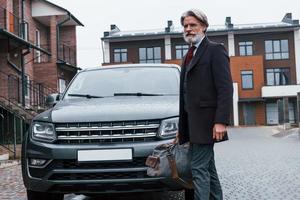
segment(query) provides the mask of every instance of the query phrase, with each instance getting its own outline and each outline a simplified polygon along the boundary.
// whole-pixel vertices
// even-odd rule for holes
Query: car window
[[[179,95],[179,71],[177,68],[163,67],[144,67],[136,68],[138,67],[126,68],[112,68],[97,70],[86,71],[78,74],[68,89],[66,93],[65,98],[79,98],[73,96],[71,97],[67,94],[86,94],[100,96],[112,96],[116,93],[146,93],[168,95]]]

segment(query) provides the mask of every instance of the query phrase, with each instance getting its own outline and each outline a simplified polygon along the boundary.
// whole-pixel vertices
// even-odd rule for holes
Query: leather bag
[[[146,163],[147,167],[148,165],[147,172],[147,176],[158,177],[162,177],[171,178],[185,188],[192,189],[193,187],[192,183],[191,162],[191,153],[189,149],[189,143],[184,143],[186,144],[179,145],[179,143],[173,144],[172,142],[167,144],[163,144],[156,147],[151,155],[147,157]]]

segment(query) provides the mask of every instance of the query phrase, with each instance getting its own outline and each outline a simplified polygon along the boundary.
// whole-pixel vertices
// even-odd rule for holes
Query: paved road
[[[222,185],[224,192],[224,199],[229,200],[250,200],[255,199],[289,200],[300,199],[300,137],[296,131],[291,131],[286,135],[279,133],[280,130],[275,127],[254,127],[250,128],[233,128],[229,130],[230,141],[215,145],[215,151],[216,163]],[[22,184],[20,172],[20,166],[16,165],[5,169],[0,169],[0,200],[26,200],[24,188]],[[90,198],[83,196],[70,194],[65,196],[65,200],[102,200],[102,198]],[[169,199],[182,199],[182,194],[171,193],[163,195],[169,197]],[[139,196],[135,195],[121,199],[138,199],[136,200],[145,199],[149,195]]]
[[[237,128],[231,129],[231,133],[232,139],[227,143],[216,145],[216,164],[221,176],[221,181],[223,186],[225,199],[236,200],[270,199],[275,200],[283,199],[284,200],[300,199],[300,138],[296,130],[291,132],[286,136],[280,133],[276,134],[276,137],[271,136],[278,131],[270,127],[262,127],[260,128]]]

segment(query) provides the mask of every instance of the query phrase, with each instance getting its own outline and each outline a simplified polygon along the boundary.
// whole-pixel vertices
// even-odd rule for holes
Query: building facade
[[[300,45],[299,20],[294,20],[291,13],[287,13],[282,20],[276,23],[238,24],[233,24],[230,17],[226,17],[224,26],[211,26],[208,28],[207,35],[210,40],[221,43],[225,46],[228,51],[230,58],[231,71],[235,89],[233,111],[232,124],[237,125],[275,125],[279,123],[278,99],[288,98],[289,106],[289,123],[296,123],[297,119],[296,97],[298,92],[300,92]],[[181,64],[181,60],[186,53],[189,47],[184,41],[182,37],[182,28],[174,28],[172,21],[168,21],[167,27],[160,30],[128,31],[122,31],[115,25],[111,25],[111,30],[105,33],[101,39],[104,52],[103,65],[126,63],[168,63]]]
[[[45,97],[51,93],[62,92],[78,70],[76,62],[76,26],[83,26],[81,22],[77,19],[67,10],[45,0],[0,0],[0,146],[14,142],[20,143],[25,127],[36,114],[46,109],[45,101]]]

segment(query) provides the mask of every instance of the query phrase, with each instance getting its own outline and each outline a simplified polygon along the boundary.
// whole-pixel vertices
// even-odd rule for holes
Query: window
[[[176,55],[176,59],[182,59],[185,55],[187,53],[189,46],[187,45],[176,45],[175,47]]]
[[[279,123],[279,120],[278,115],[279,117],[278,104],[276,103],[266,103],[266,112],[267,124],[270,125],[275,125]],[[289,102],[289,122],[291,123],[295,123],[295,112],[296,112],[295,108],[296,108],[294,103],[293,102]]]
[[[106,70],[85,71],[77,75],[68,89],[66,94],[63,98],[79,98],[77,97],[67,96],[71,93],[88,94],[98,96],[110,97],[115,95],[115,93],[143,93],[165,95],[171,95],[171,96],[179,94],[179,88],[178,86],[180,78],[180,74],[177,68],[161,67],[146,66],[141,68],[135,67],[129,67],[117,68]]]
[[[127,49],[114,49],[114,61],[115,63],[122,62],[127,62]]]
[[[59,79],[59,93],[63,93],[66,87],[66,81],[63,79]]]
[[[252,70],[248,70],[246,71],[241,71],[242,87],[242,89],[253,89],[253,72]]]
[[[28,25],[29,26],[27,22],[21,22],[20,25],[20,34],[21,38],[22,38],[27,41],[29,40],[28,35],[29,37],[29,29]]]
[[[286,39],[284,40],[269,40],[265,41],[265,56],[266,60],[286,59],[290,58],[289,57],[288,40]]]
[[[36,30],[35,45],[40,48],[41,47],[40,42],[40,31],[38,30]],[[39,63],[41,63],[41,52],[38,50],[36,50],[35,53],[36,62]]]
[[[30,83],[29,76],[27,75],[25,75],[24,83],[25,87],[25,98],[28,98],[26,99],[30,98],[29,94],[30,96]]]
[[[142,63],[161,63],[161,48],[159,47],[151,47],[149,48],[139,48],[139,62]]]
[[[269,86],[276,85],[289,85],[290,83],[290,72],[289,68],[273,68],[271,69],[266,69],[266,73],[267,85],[271,85]]]
[[[239,48],[240,56],[246,56],[253,55],[253,42],[251,41],[247,41],[243,42],[239,42]]]

